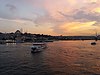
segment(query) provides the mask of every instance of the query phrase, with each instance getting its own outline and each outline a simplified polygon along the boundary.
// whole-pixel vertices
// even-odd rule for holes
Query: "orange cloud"
[[[93,24],[97,23],[94,21],[90,22],[86,22],[84,23],[78,22],[66,23],[60,26],[60,29],[63,30],[64,33],[71,33],[67,35],[77,35],[75,34],[80,35],[82,34],[80,33],[89,33],[91,31],[89,30],[95,28],[95,25],[93,28]]]
[[[76,5],[77,4],[77,0],[66,0],[72,5]]]
[[[90,2],[97,2],[99,0],[90,0]]]

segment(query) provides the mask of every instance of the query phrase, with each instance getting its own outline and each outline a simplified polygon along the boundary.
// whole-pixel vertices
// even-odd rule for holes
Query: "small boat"
[[[92,42],[91,45],[96,45],[96,42]]]
[[[91,42],[91,45],[96,45],[97,44],[96,41],[98,41],[98,36],[96,31],[96,35],[94,39],[95,39],[95,42]]]
[[[40,52],[47,47],[45,43],[33,43],[33,46],[31,46],[31,50],[32,48],[31,52],[34,53]]]

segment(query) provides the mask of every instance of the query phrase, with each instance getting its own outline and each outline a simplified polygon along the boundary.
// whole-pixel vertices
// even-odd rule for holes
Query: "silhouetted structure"
[[[17,31],[13,33],[14,32],[10,33],[1,33],[0,31],[0,41],[4,40],[5,41],[8,43],[17,42],[15,43],[28,42],[44,42],[42,41],[47,42],[53,42],[55,40],[98,40],[96,39],[100,40],[100,35],[96,36],[97,37],[93,36],[61,36],[63,35],[59,36],[54,36],[48,35],[38,34],[24,33],[23,33],[19,30],[17,30]]]

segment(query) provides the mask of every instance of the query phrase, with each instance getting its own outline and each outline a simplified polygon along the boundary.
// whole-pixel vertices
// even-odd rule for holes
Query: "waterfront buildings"
[[[14,31],[16,32],[8,33],[0,33],[0,41],[5,41],[9,43],[12,42],[20,43],[25,42],[40,42],[54,40],[94,40],[95,38],[95,36],[54,36],[48,35],[38,34],[24,33],[23,33],[19,30]],[[100,40],[100,35],[99,36],[98,34],[97,39]]]

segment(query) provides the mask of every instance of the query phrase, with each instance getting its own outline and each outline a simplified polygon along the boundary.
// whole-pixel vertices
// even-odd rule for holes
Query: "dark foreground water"
[[[100,75],[100,41],[98,41],[96,46],[91,46],[90,43],[92,41],[56,41],[58,42],[48,43],[47,42],[48,48],[43,51],[39,53],[32,54],[31,51],[30,46],[33,44],[29,43],[19,44],[14,44],[0,45],[0,75]]]

